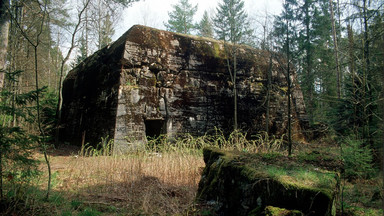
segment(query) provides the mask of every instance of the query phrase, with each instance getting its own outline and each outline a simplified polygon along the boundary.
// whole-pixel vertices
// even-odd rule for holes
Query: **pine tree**
[[[87,58],[86,41],[84,37],[82,36],[84,35],[82,35],[79,42],[79,52],[76,58],[76,61],[74,66],[78,65],[79,64],[85,59]]]
[[[290,40],[290,53],[292,56],[296,56],[298,51],[297,50],[298,45],[297,44],[298,39],[297,31],[297,27],[295,24],[296,17],[295,15],[295,11],[297,7],[297,0],[287,0],[283,5],[283,10],[280,15],[275,17],[274,25],[274,29],[272,33],[273,37],[274,37],[275,43],[274,49],[282,53],[286,53],[287,47],[286,34],[288,33]],[[287,18],[289,22],[286,22]],[[296,61],[291,61],[294,63]]]
[[[227,57],[227,66],[230,77],[232,83],[234,102],[234,110],[233,129],[236,130],[238,129],[237,109],[237,51],[235,44],[244,43],[247,36],[251,34],[251,30],[248,28],[249,24],[248,20],[248,16],[244,9],[244,1],[240,0],[223,0],[217,8],[216,14],[213,20],[214,24],[214,28],[217,38],[224,41],[225,50]],[[234,46],[227,46],[226,42],[230,42]]]
[[[197,5],[193,6],[193,5],[189,3],[189,0],[179,0],[179,4],[173,5],[173,10],[172,12],[168,12],[169,18],[169,19],[166,24],[165,22],[164,24],[168,31],[178,32],[179,33],[190,34],[193,29],[197,26],[193,23],[193,17],[195,14],[197,10]]]
[[[204,11],[203,17],[199,23],[198,26],[198,34],[199,36],[208,37],[212,38],[213,36],[213,25],[211,20],[209,16],[207,11]]]
[[[332,28],[331,16],[329,10],[329,1],[323,0],[316,1],[310,0],[287,0],[287,10],[277,17],[276,16],[274,34],[276,41],[277,49],[284,53],[286,49],[285,38],[282,36],[287,28],[286,24],[283,19],[289,19],[291,25],[289,29],[290,47],[290,54],[292,57],[291,61],[295,67],[304,96],[308,115],[308,120],[313,124],[320,122],[328,122],[330,114],[334,105],[337,92],[336,65],[333,55],[332,44]]]
[[[248,16],[244,8],[244,0],[223,0],[217,8],[216,14],[213,20],[215,33],[217,38],[221,40],[228,41],[234,44],[243,43],[246,41],[247,36],[253,32],[249,28],[250,25],[248,21]]]
[[[273,35],[274,35],[276,39],[277,49],[282,53],[284,53],[286,60],[285,75],[287,82],[288,89],[287,90],[287,112],[288,110],[287,116],[288,124],[287,128],[288,140],[288,155],[292,155],[292,140],[291,107],[291,94],[292,90],[291,77],[291,72],[295,69],[291,68],[294,63],[293,59],[297,52],[297,38],[296,31],[297,33],[295,22],[296,19],[295,8],[297,4],[296,0],[288,0],[284,1],[282,14],[275,19],[275,27]]]
[[[36,145],[37,137],[21,127],[15,125],[14,123],[17,119],[30,123],[34,122],[36,116],[33,115],[31,111],[33,105],[36,101],[38,92],[43,89],[35,90],[25,93],[17,93],[13,91],[12,86],[18,81],[22,71],[18,70],[13,72],[5,71],[5,80],[8,85],[1,89],[0,90],[0,202],[4,203],[11,193],[3,193],[11,191],[11,188],[17,187],[21,189],[25,187],[31,179],[38,174],[38,161],[33,156],[33,152],[38,146]],[[4,184],[2,179],[6,176],[15,180]],[[16,202],[19,197],[18,195],[12,197]],[[3,209],[0,209],[0,214],[3,213]]]
[[[313,62],[314,61],[313,54],[314,48],[312,43],[313,35],[314,37],[312,25],[313,10],[314,4],[313,0],[304,0],[300,6],[296,10],[298,14],[296,20],[301,23],[299,30],[299,49],[303,51],[303,76],[305,79],[304,85],[305,93],[307,100],[306,106],[308,110],[309,115],[309,119],[311,123],[313,122],[314,104],[314,96],[315,92],[314,85],[315,75],[314,77]]]
[[[383,87],[379,80],[382,79],[383,63],[382,64],[383,31],[384,33],[382,2],[370,2],[365,0],[363,1],[357,1],[353,2],[352,6],[351,16],[347,17],[348,26],[349,68],[351,71],[346,76],[344,89],[345,95],[339,106],[339,110],[343,110],[344,115],[335,116],[338,121],[343,123],[340,128],[334,128],[342,135],[348,136],[353,134],[357,138],[363,140],[365,146],[370,146],[374,153],[376,161],[380,148],[382,148],[378,134],[380,134],[380,125],[383,121],[380,117],[381,111],[379,105],[379,101],[384,100],[380,94]],[[354,30],[354,26],[360,26]]]
[[[103,21],[102,20],[101,27],[101,31],[99,34],[99,47],[104,47],[112,42],[112,37],[115,31],[114,32],[113,24],[111,20],[111,17],[108,13]]]

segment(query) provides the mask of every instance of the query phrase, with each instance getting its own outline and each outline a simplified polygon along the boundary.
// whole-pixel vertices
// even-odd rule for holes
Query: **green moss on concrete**
[[[304,168],[300,167],[292,168],[294,167],[278,167],[270,166],[265,168],[265,172],[271,177],[275,179],[283,184],[287,187],[298,188],[304,188],[308,190],[316,191],[320,191],[327,195],[329,199],[333,199],[332,198],[334,192],[334,188],[337,184],[338,176],[333,172],[322,170],[317,169],[312,167],[308,167]]]
[[[250,209],[260,209],[259,207],[270,205],[279,207],[299,209],[307,214],[310,209],[318,212],[313,215],[335,215],[334,209],[335,207],[334,203],[335,197],[338,191],[338,174],[334,172],[325,170],[315,167],[311,164],[299,163],[296,158],[291,158],[278,154],[270,155],[254,154],[250,154],[239,152],[225,152],[221,150],[210,148],[204,149],[204,159],[207,165],[204,171],[202,179],[199,185],[198,199],[203,200],[221,200],[223,206],[230,206],[225,208],[233,214],[245,215],[249,214]],[[240,212],[233,210],[228,210],[238,208]]]
[[[282,208],[275,207],[271,206],[267,206],[265,209],[265,216],[303,216],[303,213],[297,210],[290,210]]]
[[[212,52],[213,50],[213,55],[214,57],[219,58],[225,56],[224,50],[221,50],[220,45],[219,43],[215,42],[213,42],[213,47]]]

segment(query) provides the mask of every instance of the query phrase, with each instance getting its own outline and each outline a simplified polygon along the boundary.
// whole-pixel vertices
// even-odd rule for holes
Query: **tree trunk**
[[[364,63],[363,74],[364,72],[363,79],[363,99],[362,97],[363,103],[362,102],[363,108],[363,139],[367,140],[370,145],[372,141],[370,133],[369,125],[370,127],[370,114],[369,101],[367,101],[367,96],[369,100],[371,92],[368,87],[370,80],[370,65],[369,52],[368,23],[367,0],[363,0],[363,9],[364,39],[364,46],[363,59]]]
[[[226,42],[224,39],[224,46],[225,52],[230,54],[231,55],[226,58],[227,64],[227,68],[230,75],[230,80],[232,83],[233,87],[234,107],[234,116],[233,127],[234,131],[238,129],[237,122],[237,97],[236,78],[236,74],[235,70],[237,69],[235,65],[236,65],[236,51],[234,47],[234,43],[232,43],[232,47],[227,48]],[[229,58],[232,58],[233,62],[232,61],[233,66],[233,68],[231,64]],[[228,50],[229,48],[229,52]]]
[[[286,18],[286,27],[287,25],[286,34],[286,39],[287,47],[286,45],[287,64],[287,78],[288,92],[287,90],[288,98],[288,141],[288,155],[289,157],[292,153],[292,144],[291,125],[291,89],[290,70],[290,50],[289,31],[289,21],[287,16]]]
[[[384,173],[384,122],[381,123],[382,131],[382,142],[381,148],[382,150],[381,154],[382,165],[381,163],[382,173]],[[381,77],[382,79],[381,87],[382,89],[382,96],[381,94],[382,104],[381,102],[382,107],[381,112],[382,110],[382,118],[384,121],[384,69],[383,69]],[[382,209],[384,209],[384,193],[382,193]],[[384,68],[384,61],[384,57],[383,55],[382,64],[382,68]],[[382,53],[384,53],[384,43],[383,43],[381,47],[382,47]],[[382,175],[382,182],[384,182],[384,175]],[[384,42],[384,35],[382,35],[382,41]],[[382,187],[382,191],[384,191],[384,184]]]
[[[39,87],[39,79],[38,74],[39,70],[38,65],[38,48],[41,43],[41,36],[43,32],[43,28],[47,14],[47,4],[44,4],[44,8],[40,8],[38,16],[41,17],[41,21],[40,25],[36,30],[36,34],[33,39],[27,35],[23,28],[14,17],[12,18],[17,26],[22,35],[33,48],[34,59],[34,63],[33,67],[34,67],[35,78],[36,102],[37,120],[38,128],[40,133],[39,135],[43,138],[38,140],[39,146],[41,147],[43,152],[48,171],[48,179],[47,192],[45,197],[46,201],[49,197],[51,186],[51,179],[52,179],[50,163],[47,153],[47,147],[45,143],[45,133],[43,128],[42,128],[40,112],[41,112],[40,101],[40,93],[41,89]]]
[[[292,136],[291,119],[291,88],[290,71],[290,65],[289,58],[289,54],[288,52],[287,74],[288,92],[287,90],[288,98],[288,155],[290,156],[292,153]],[[288,50],[289,52],[289,47]]]
[[[273,67],[272,61],[273,57],[271,52],[270,55],[269,66],[268,70],[267,79],[267,94],[266,111],[266,122],[265,126],[266,126],[265,130],[267,134],[269,134],[269,130],[270,112],[270,99],[272,87],[271,79],[272,75],[272,65]]]
[[[5,83],[5,75],[7,56],[8,44],[9,22],[9,16],[7,8],[9,8],[9,2],[10,1],[6,0],[4,1],[0,1],[0,90],[1,92],[3,88]],[[3,199],[3,164],[2,157],[3,151],[1,150],[0,153],[0,201],[4,200]],[[2,143],[0,143],[0,145],[2,145]],[[2,148],[2,146],[0,146],[0,148]]]
[[[88,49],[89,39],[88,41],[89,36],[89,32],[88,21],[89,17],[88,16],[88,8],[86,8],[85,11],[85,51],[86,57],[88,57],[88,53],[89,53]]]
[[[236,80],[237,74],[237,57],[236,50],[234,51],[233,64],[233,80],[234,102],[234,130],[236,131],[238,128],[238,112],[237,95],[237,84]]]
[[[9,24],[9,16],[7,8],[9,8],[9,0],[5,0],[0,2],[0,90],[4,87],[5,77],[6,64],[8,44]]]
[[[304,41],[305,46],[304,48],[306,52],[305,60],[307,79],[306,83],[307,87],[308,101],[308,110],[309,114],[310,122],[313,123],[314,115],[314,106],[313,85],[314,79],[313,81],[312,66],[312,53],[310,37],[310,28],[311,28],[310,24],[310,20],[311,18],[309,13],[309,9],[310,5],[308,0],[306,0],[304,5],[305,15],[304,19],[305,29],[305,43]]]
[[[0,203],[3,199],[3,171],[2,156],[3,152],[1,149],[0,154]]]
[[[357,104],[356,100],[357,96],[357,88],[355,78],[356,78],[355,67],[354,47],[354,39],[352,27],[349,23],[347,27],[348,38],[349,64],[350,71],[351,77],[352,97],[354,98],[353,105],[353,132],[354,130],[355,134],[358,134],[358,126],[356,121],[357,119]]]
[[[341,97],[341,72],[339,63],[339,59],[337,35],[335,23],[334,13],[333,6],[333,1],[331,0],[329,0],[330,6],[331,16],[332,28],[332,32],[334,44],[334,51],[336,64],[337,80],[337,96],[339,100]]]

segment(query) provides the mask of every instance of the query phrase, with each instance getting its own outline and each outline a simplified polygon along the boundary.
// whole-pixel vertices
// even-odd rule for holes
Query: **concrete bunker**
[[[156,136],[163,134],[170,138],[187,133],[196,136],[201,136],[217,127],[227,133],[233,131],[233,88],[227,68],[227,55],[223,46],[231,46],[218,40],[163,31],[143,26],[135,25],[115,42],[87,58],[69,73],[63,83],[63,100],[61,134],[61,141],[79,145],[83,142],[95,145],[104,137],[114,138],[114,153],[121,153],[143,146],[147,141],[147,136]],[[266,130],[266,112],[269,108],[269,129],[275,131],[275,135],[281,135],[287,132],[287,97],[286,93],[287,83],[283,67],[276,59],[270,64],[270,52],[237,45],[238,55],[237,89],[238,95],[238,125],[250,136]],[[306,117],[303,97],[293,72],[291,78],[293,85],[292,101],[293,133],[294,139],[303,139],[302,129],[306,123]],[[271,81],[273,88],[270,93],[270,107],[266,107],[266,102],[268,79],[268,71],[271,71]]]

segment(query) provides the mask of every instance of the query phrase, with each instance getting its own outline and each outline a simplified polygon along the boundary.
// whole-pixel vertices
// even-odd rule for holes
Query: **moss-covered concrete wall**
[[[60,127],[60,139],[65,142],[69,142],[73,144],[89,143],[96,144],[103,138],[113,138],[114,134],[114,129],[116,121],[116,111],[118,100],[118,92],[120,84],[121,60],[121,54],[124,49],[125,40],[120,39],[111,46],[103,48],[82,62],[78,66],[68,73],[63,83],[63,96],[62,119]]]
[[[267,154],[251,154],[236,152],[226,152],[216,149],[208,148],[204,150],[204,159],[206,166],[202,174],[197,195],[197,201],[204,206],[207,206],[214,210],[218,215],[261,215],[265,214],[266,208],[270,206],[292,210],[298,210],[306,215],[329,216],[336,214],[335,200],[339,190],[339,174],[333,171],[329,171],[322,168],[300,162],[293,157],[288,157],[276,154],[272,156]]]
[[[188,132],[194,135],[202,135],[218,127],[228,134],[233,128],[233,87],[227,67],[227,56],[225,48],[231,46],[216,40],[167,32],[142,26],[134,26],[116,42],[100,51],[73,70],[66,79],[63,91],[65,96],[63,112],[67,116],[64,120],[64,129],[71,139],[81,140],[82,131],[86,131],[86,141],[93,140],[108,135],[115,139],[115,150],[118,152],[137,147],[146,142],[146,135],[164,133],[171,137]],[[266,112],[267,76],[270,65],[269,59],[272,53],[243,46],[237,46],[238,60],[237,68],[238,112],[239,127],[250,136],[266,129]],[[286,134],[287,122],[287,98],[286,94],[287,84],[282,66],[274,59],[271,65],[273,89],[271,93],[269,128],[270,132],[277,135]],[[295,83],[293,97],[294,137],[301,140],[303,136],[301,129],[305,119],[305,111],[303,99],[299,88]],[[87,127],[80,119],[84,119],[84,111],[78,109],[86,110],[94,109],[99,111],[86,112],[90,122]],[[100,116],[93,116],[99,112],[104,113]],[[296,83],[294,74],[291,79]],[[90,132],[95,128],[96,133]]]

